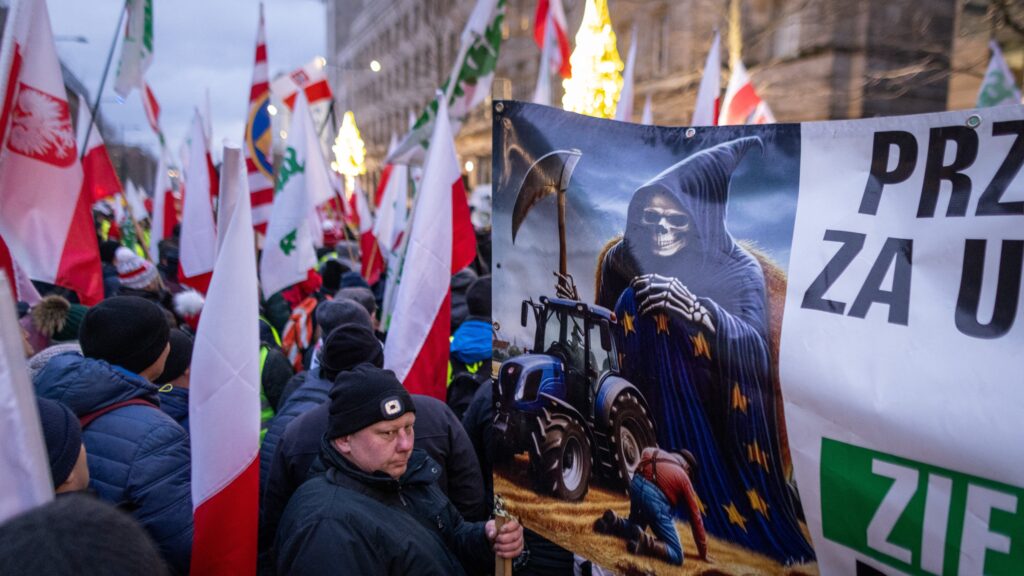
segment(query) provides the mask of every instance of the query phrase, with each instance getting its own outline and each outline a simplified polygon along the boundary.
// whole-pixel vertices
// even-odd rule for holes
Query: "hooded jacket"
[[[482,574],[494,563],[483,523],[467,523],[436,484],[441,467],[421,450],[413,450],[405,473],[397,480],[380,472],[369,474],[352,465],[325,440],[321,443],[321,456],[327,467],[326,472],[303,485],[289,503],[278,530],[275,552],[278,573],[299,576],[309,574],[335,574],[354,575],[383,574],[397,576]]]
[[[82,438],[88,454],[90,486],[101,498],[131,513],[145,528],[172,569],[178,573],[187,573],[189,569],[193,530],[190,476],[190,451],[188,434],[173,419],[158,408],[157,386],[138,375],[100,360],[84,358],[76,354],[64,354],[53,358],[34,378],[34,387],[39,396],[61,402],[70,408],[79,418],[119,402],[140,398],[153,405],[124,405],[98,417],[83,430]]]

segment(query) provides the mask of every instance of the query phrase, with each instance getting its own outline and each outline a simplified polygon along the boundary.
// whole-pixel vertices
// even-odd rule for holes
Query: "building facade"
[[[651,95],[655,124],[686,125],[690,121],[706,55],[715,29],[722,31],[722,86],[727,85],[730,48],[739,51],[758,91],[780,122],[844,119],[927,112],[972,107],[989,58],[988,40],[998,39],[1019,83],[1024,59],[1024,10],[1019,3],[993,0],[740,0],[740,34],[730,38],[729,0],[607,0],[622,59],[626,58],[634,24],[638,31],[634,118],[638,119],[647,94]],[[392,134],[401,137],[447,77],[458,52],[459,36],[475,0],[334,0],[328,2],[328,63],[340,111],[353,109],[367,145],[369,170],[366,185],[373,186]],[[530,100],[536,83],[540,52],[532,38],[536,0],[508,0],[498,69],[492,89],[493,99]],[[474,167],[467,175],[471,185],[490,182],[491,121],[489,101],[474,112],[457,137],[457,147],[465,168]],[[563,0],[571,36],[582,21],[585,0]],[[553,104],[559,105],[562,89],[557,77],[552,79]],[[378,72],[369,67],[376,60]]]

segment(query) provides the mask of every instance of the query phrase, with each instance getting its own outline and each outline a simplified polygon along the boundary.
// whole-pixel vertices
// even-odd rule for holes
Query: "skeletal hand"
[[[578,301],[580,298],[572,276],[569,274],[561,274],[557,272],[553,272],[557,279],[556,288],[556,295],[558,298]]]
[[[639,314],[644,315],[660,312],[668,312],[684,319],[704,326],[712,333],[717,332],[710,312],[684,284],[674,277],[668,277],[657,274],[646,274],[633,279],[632,284],[639,307]]]

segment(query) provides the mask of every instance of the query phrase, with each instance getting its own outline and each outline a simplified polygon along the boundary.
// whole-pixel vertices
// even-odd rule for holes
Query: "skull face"
[[[672,256],[686,247],[692,223],[690,215],[668,194],[653,194],[642,212],[642,224],[648,232],[651,248],[655,255],[662,257]]]

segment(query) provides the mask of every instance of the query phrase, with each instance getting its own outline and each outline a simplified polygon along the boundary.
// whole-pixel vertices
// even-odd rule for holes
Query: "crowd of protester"
[[[499,529],[493,519],[491,345],[491,287],[488,263],[483,258],[453,277],[448,399],[408,394],[391,371],[385,370],[381,308],[383,281],[369,287],[343,250],[322,249],[319,266],[304,281],[260,302],[261,443],[258,574],[486,574],[494,571],[495,557],[510,559],[520,574],[572,574],[572,555],[510,521]],[[53,286],[39,286],[45,296],[34,306],[18,303],[30,375],[36,394],[57,500],[0,524],[0,573],[7,574],[188,574],[193,534],[189,421],[190,362],[203,296],[177,284],[177,239],[163,240],[157,265],[112,239],[101,243],[105,299],[91,308],[78,304],[74,294]]]

